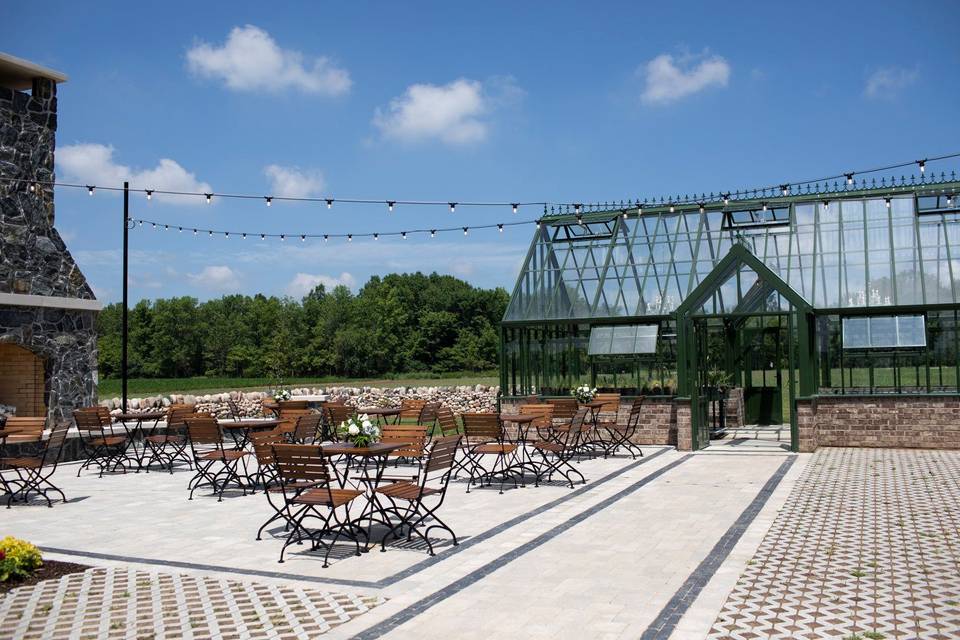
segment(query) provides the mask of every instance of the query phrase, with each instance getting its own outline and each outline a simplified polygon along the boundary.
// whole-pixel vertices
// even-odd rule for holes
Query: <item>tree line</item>
[[[189,296],[140,301],[129,311],[129,377],[174,377],[211,376],[246,377],[339,376],[356,377],[408,372],[479,371],[497,368],[498,327],[509,299],[505,289],[482,290],[452,276],[416,273],[372,277],[355,295],[344,285],[329,291],[321,284],[300,301],[288,297],[233,295],[203,302]],[[121,304],[107,304],[98,316],[100,376],[110,378],[120,376],[121,350]]]

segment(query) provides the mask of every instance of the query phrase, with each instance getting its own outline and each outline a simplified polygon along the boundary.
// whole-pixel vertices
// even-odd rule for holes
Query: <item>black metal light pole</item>
[[[122,268],[122,335],[121,358],[122,398],[122,412],[127,413],[128,371],[128,261],[129,206],[129,182],[125,181],[123,195],[123,245]]]

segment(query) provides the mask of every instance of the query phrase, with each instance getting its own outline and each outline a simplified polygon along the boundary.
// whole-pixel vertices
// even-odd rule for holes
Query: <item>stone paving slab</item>
[[[909,450],[828,448],[817,451],[725,603],[709,634],[711,640],[818,638],[855,640],[906,639],[941,640],[960,638],[960,452]]]

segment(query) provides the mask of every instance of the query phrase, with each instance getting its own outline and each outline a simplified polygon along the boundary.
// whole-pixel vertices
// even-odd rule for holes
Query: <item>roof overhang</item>
[[[102,311],[102,303],[94,299],[73,298],[53,296],[46,296],[0,292],[0,306],[13,306],[43,308],[82,311]]]
[[[45,78],[60,83],[67,81],[68,77],[62,73],[5,53],[0,52],[0,86],[18,90],[28,89],[32,88],[34,78]]]

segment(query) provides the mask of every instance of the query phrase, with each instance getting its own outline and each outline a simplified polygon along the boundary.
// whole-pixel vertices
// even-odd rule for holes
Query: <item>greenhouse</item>
[[[954,196],[960,184],[952,174],[891,180],[795,186],[650,203],[574,206],[545,214],[537,228],[502,323],[501,386],[505,397],[564,396],[578,382],[587,382],[603,391],[665,399],[690,408],[691,449],[706,447],[716,425],[716,400],[733,395],[740,404],[744,424],[789,424],[791,449],[801,449],[804,408],[826,399],[862,400],[857,407],[890,406],[881,400],[915,398],[958,398],[960,374],[960,210]]]

